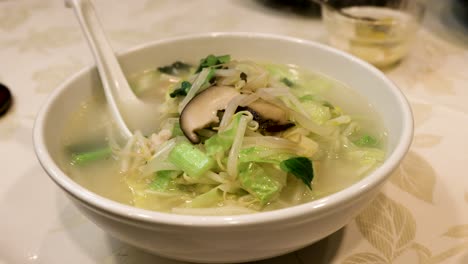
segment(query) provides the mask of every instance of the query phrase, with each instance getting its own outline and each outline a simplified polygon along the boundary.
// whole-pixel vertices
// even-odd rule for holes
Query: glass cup
[[[331,45],[348,52],[365,60],[378,67],[383,68],[388,67],[397,63],[407,54],[424,14],[425,6],[425,0],[328,0],[322,7],[322,17],[328,32],[329,41]]]

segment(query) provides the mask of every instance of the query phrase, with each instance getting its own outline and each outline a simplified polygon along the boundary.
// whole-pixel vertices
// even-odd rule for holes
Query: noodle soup
[[[314,200],[339,191],[360,180],[382,163],[385,157],[385,130],[372,106],[361,96],[342,84],[326,76],[291,65],[278,65],[231,58],[227,55],[217,56],[209,55],[197,64],[178,62],[129,76],[129,81],[138,97],[155,101],[160,114],[160,127],[155,133],[144,135],[137,130],[129,140],[121,140],[114,129],[103,96],[97,95],[83,103],[72,117],[62,136],[63,148],[62,162],[67,174],[84,187],[100,195],[122,203],[151,210],[196,215],[223,215],[242,214],[283,208]]]

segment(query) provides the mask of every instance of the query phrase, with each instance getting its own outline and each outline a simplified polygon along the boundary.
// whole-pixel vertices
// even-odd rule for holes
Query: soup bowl
[[[186,261],[215,263],[240,262],[262,259],[287,253],[304,247],[329,235],[343,227],[371,202],[407,152],[411,142],[413,130],[413,121],[410,107],[402,92],[381,72],[366,62],[337,50],[314,42],[288,37],[254,33],[207,33],[152,42],[132,49],[119,55],[119,60],[126,75],[171,63],[176,60],[192,61],[210,54],[229,54],[234,58],[249,58],[254,60],[285,64],[294,64],[306,69],[321,73],[346,84],[363,96],[374,106],[387,130],[388,138],[385,160],[382,165],[358,182],[338,192],[311,202],[279,210],[244,215],[226,216],[191,216],[150,211],[118,203],[93,193],[75,182],[66,174],[58,161],[62,144],[57,138],[58,131],[62,131],[70,115],[78,108],[79,104],[99,90],[100,83],[96,68],[90,66],[76,74],[62,84],[52,93],[39,113],[35,123],[33,135],[35,152],[42,166],[49,176],[67,195],[76,207],[93,222],[114,237],[134,246],[165,257]]]

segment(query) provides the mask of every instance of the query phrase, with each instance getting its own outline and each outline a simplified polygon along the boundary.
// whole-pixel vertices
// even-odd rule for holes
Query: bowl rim
[[[118,56],[127,55],[142,49],[173,42],[210,38],[224,38],[228,37],[268,39],[274,41],[281,41],[292,42],[306,45],[339,55],[362,67],[383,81],[397,99],[403,115],[402,136],[395,149],[382,165],[361,180],[344,189],[316,200],[302,204],[271,211],[240,215],[212,216],[185,215],[152,211],[123,204],[98,195],[81,186],[65,174],[54,161],[48,151],[45,143],[44,122],[52,104],[68,87],[72,83],[95,68],[94,64],[84,68],[70,77],[59,85],[48,97],[38,113],[34,123],[33,132],[33,144],[36,155],[41,165],[52,180],[64,190],[87,205],[95,208],[102,213],[110,213],[114,215],[135,221],[176,226],[195,226],[200,227],[254,225],[281,221],[312,214],[319,215],[339,206],[359,198],[361,194],[369,191],[383,183],[390,174],[399,164],[409,149],[413,134],[413,119],[410,105],[401,90],[379,70],[365,61],[339,50],[313,41],[287,36],[267,33],[245,32],[208,32],[174,37],[148,42],[117,53]]]

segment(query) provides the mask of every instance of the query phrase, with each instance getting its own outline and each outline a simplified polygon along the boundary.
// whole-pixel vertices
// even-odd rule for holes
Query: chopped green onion
[[[173,98],[177,97],[178,96],[186,96],[192,85],[191,83],[187,81],[183,81],[180,86],[180,87],[175,89],[171,94],[170,92],[170,97]]]
[[[201,89],[203,89],[207,88],[211,86],[215,83],[216,80],[215,75],[215,70],[211,68],[204,82],[201,87]]]
[[[311,101],[315,101],[316,98],[312,95],[309,94],[302,96],[298,98],[300,102]]]
[[[197,73],[201,71],[204,68],[210,67],[229,62],[231,58],[230,55],[228,55],[216,56],[211,54],[207,56],[207,57],[200,60],[200,64],[197,69],[196,72]]]

